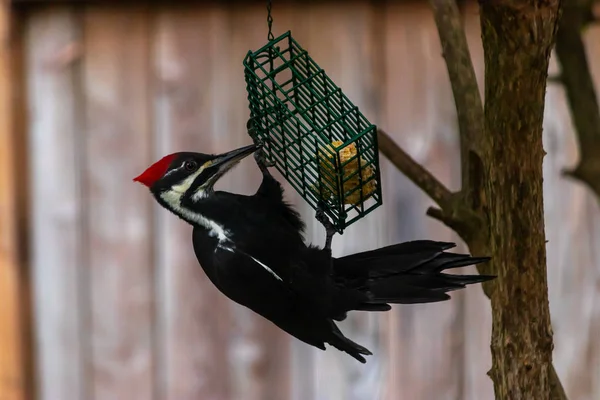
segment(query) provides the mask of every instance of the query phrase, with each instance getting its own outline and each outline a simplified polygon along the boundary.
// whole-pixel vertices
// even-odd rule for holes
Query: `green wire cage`
[[[254,52],[248,52],[244,63],[252,129],[248,131],[255,141],[262,143],[267,161],[271,162],[297,192],[316,210],[321,209],[340,233],[351,224],[357,221],[382,204],[378,147],[376,128],[343,93],[295,40],[289,31]]]

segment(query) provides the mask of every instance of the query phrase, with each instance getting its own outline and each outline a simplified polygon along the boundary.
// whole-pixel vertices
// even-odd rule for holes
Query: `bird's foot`
[[[269,173],[268,168],[275,166],[275,162],[271,161],[268,161],[267,157],[263,149],[263,144],[261,143],[257,143],[258,149],[255,151],[254,156],[256,162],[260,169],[263,173]]]
[[[264,151],[265,143],[258,137],[258,133],[254,117],[250,118],[247,122],[247,127],[248,133],[253,139],[257,148],[254,154],[255,161],[263,173],[268,173],[267,168],[275,166],[275,163],[271,161],[268,161],[267,157]]]
[[[255,121],[255,118],[249,118],[246,125],[247,131],[250,137],[254,138],[253,139],[257,136],[258,132]]]
[[[326,240],[325,244],[324,249],[331,250],[332,239],[336,231],[335,227],[329,219],[323,209],[319,207],[316,212],[315,218],[325,227],[326,231]]]

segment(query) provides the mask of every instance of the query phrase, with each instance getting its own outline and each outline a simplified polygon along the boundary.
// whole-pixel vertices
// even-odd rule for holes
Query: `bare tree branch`
[[[433,207],[429,207],[426,212],[426,215],[443,223],[450,228],[456,232],[462,231],[466,228],[464,220],[459,217],[454,216],[450,216],[448,212],[445,212],[441,209]],[[481,272],[482,274],[486,274],[485,272]]]
[[[589,68],[581,32],[591,19],[593,2],[589,0],[566,0],[556,42],[556,53],[561,69],[561,82],[565,88],[571,114],[579,144],[580,158],[576,167],[570,170],[565,170],[564,174],[579,180],[591,189],[600,202],[600,111],[592,77]]]
[[[393,140],[387,133],[378,128],[378,136],[379,148],[382,153],[405,175],[416,185],[426,193],[435,202],[442,208],[448,207],[452,194],[448,188],[400,147]]]
[[[442,222],[457,232],[469,246],[471,253],[478,255],[492,255],[486,216],[482,209],[486,202],[483,185],[483,173],[482,154],[484,142],[484,111],[475,76],[459,10],[455,0],[430,0],[439,34],[455,100],[458,115],[461,149],[462,185],[461,192],[453,193],[428,171],[416,162],[405,152],[383,131],[378,132],[380,150],[402,172],[433,199],[441,208],[430,208],[426,214]],[[549,373],[551,400],[567,400],[566,395],[553,365]],[[483,287],[488,298],[492,296],[492,286],[488,284]],[[479,267],[480,273],[491,273],[489,264]]]
[[[415,160],[399,146],[392,139],[385,131],[378,129],[379,150],[406,176],[417,186],[427,194],[441,208],[431,208],[427,211],[427,215],[440,221],[455,231],[467,242],[479,231],[481,231],[482,221],[475,212],[464,204],[461,192],[453,193],[432,174]],[[481,265],[480,273],[485,274],[489,273],[485,266]]]
[[[482,102],[478,88],[475,72],[471,59],[466,36],[463,26],[460,11],[455,1],[441,0],[430,0],[431,5],[436,23],[454,97],[457,111],[460,136],[462,168],[462,190],[467,192],[470,188],[470,179],[469,152],[480,140],[483,130],[483,113]],[[465,199],[470,197],[470,193],[464,193]]]
[[[550,371],[550,390],[551,396],[550,400],[568,400],[565,390],[555,369],[553,365]]]

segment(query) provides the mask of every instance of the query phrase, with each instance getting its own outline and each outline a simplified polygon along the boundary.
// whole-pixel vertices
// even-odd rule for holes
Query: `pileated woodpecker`
[[[327,343],[364,363],[364,355],[372,355],[369,350],[345,337],[334,321],[343,321],[350,310],[386,311],[391,309],[390,303],[402,304],[436,302],[449,299],[447,292],[489,280],[493,276],[444,274],[443,270],[481,263],[489,259],[445,252],[456,244],[424,240],[402,243],[338,258],[332,258],[330,246],[334,230],[320,212],[318,216],[327,228],[327,241],[324,248],[305,244],[303,237],[304,224],[299,215],[283,198],[283,188],[269,172],[260,147],[252,145],[223,154],[213,155],[189,152],[175,153],[164,157],[134,179],[148,187],[158,203],[193,226],[192,243],[198,261],[208,277],[221,292],[232,300],[252,310],[303,342],[324,350]],[[254,195],[248,196],[213,190],[214,183],[242,159],[253,153],[263,176],[262,183]]]

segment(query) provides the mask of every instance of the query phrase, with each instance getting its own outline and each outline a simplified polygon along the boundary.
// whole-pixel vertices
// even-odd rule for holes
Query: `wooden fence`
[[[486,374],[491,365],[489,350],[491,315],[488,301],[477,286],[458,293],[446,303],[396,307],[386,314],[355,314],[341,325],[345,333],[374,352],[365,366],[332,349],[324,353],[289,338],[264,320],[221,296],[205,277],[193,254],[189,227],[154,204],[146,190],[130,180],[164,153],[182,150],[220,152],[250,143],[244,129],[248,113],[241,61],[248,50],[260,47],[266,41],[266,11],[261,2],[224,4],[209,2],[179,6],[165,5],[35,5],[21,11],[20,41],[22,45],[26,114],[29,256],[34,285],[36,394],[42,400],[288,400],[396,400],[493,399],[492,386]],[[453,189],[459,184],[456,114],[437,32],[426,2],[281,2],[274,0],[274,33],[289,30],[366,114]],[[560,170],[576,162],[576,143],[562,87],[548,87],[545,128],[545,200],[551,306],[555,339],[555,365],[572,400],[600,399],[600,254],[600,215],[596,201],[585,188],[560,176]],[[455,234],[423,214],[431,201],[387,162],[383,161],[384,206],[334,240],[334,253],[339,255],[416,238],[457,240]],[[221,188],[251,194],[260,178],[250,159],[224,179]],[[477,8],[469,5],[465,12],[465,24],[478,76],[482,84],[483,64]],[[322,243],[325,234],[308,207],[290,189],[287,193],[308,221],[307,239]],[[585,36],[595,77],[600,81],[600,30],[594,27]]]

